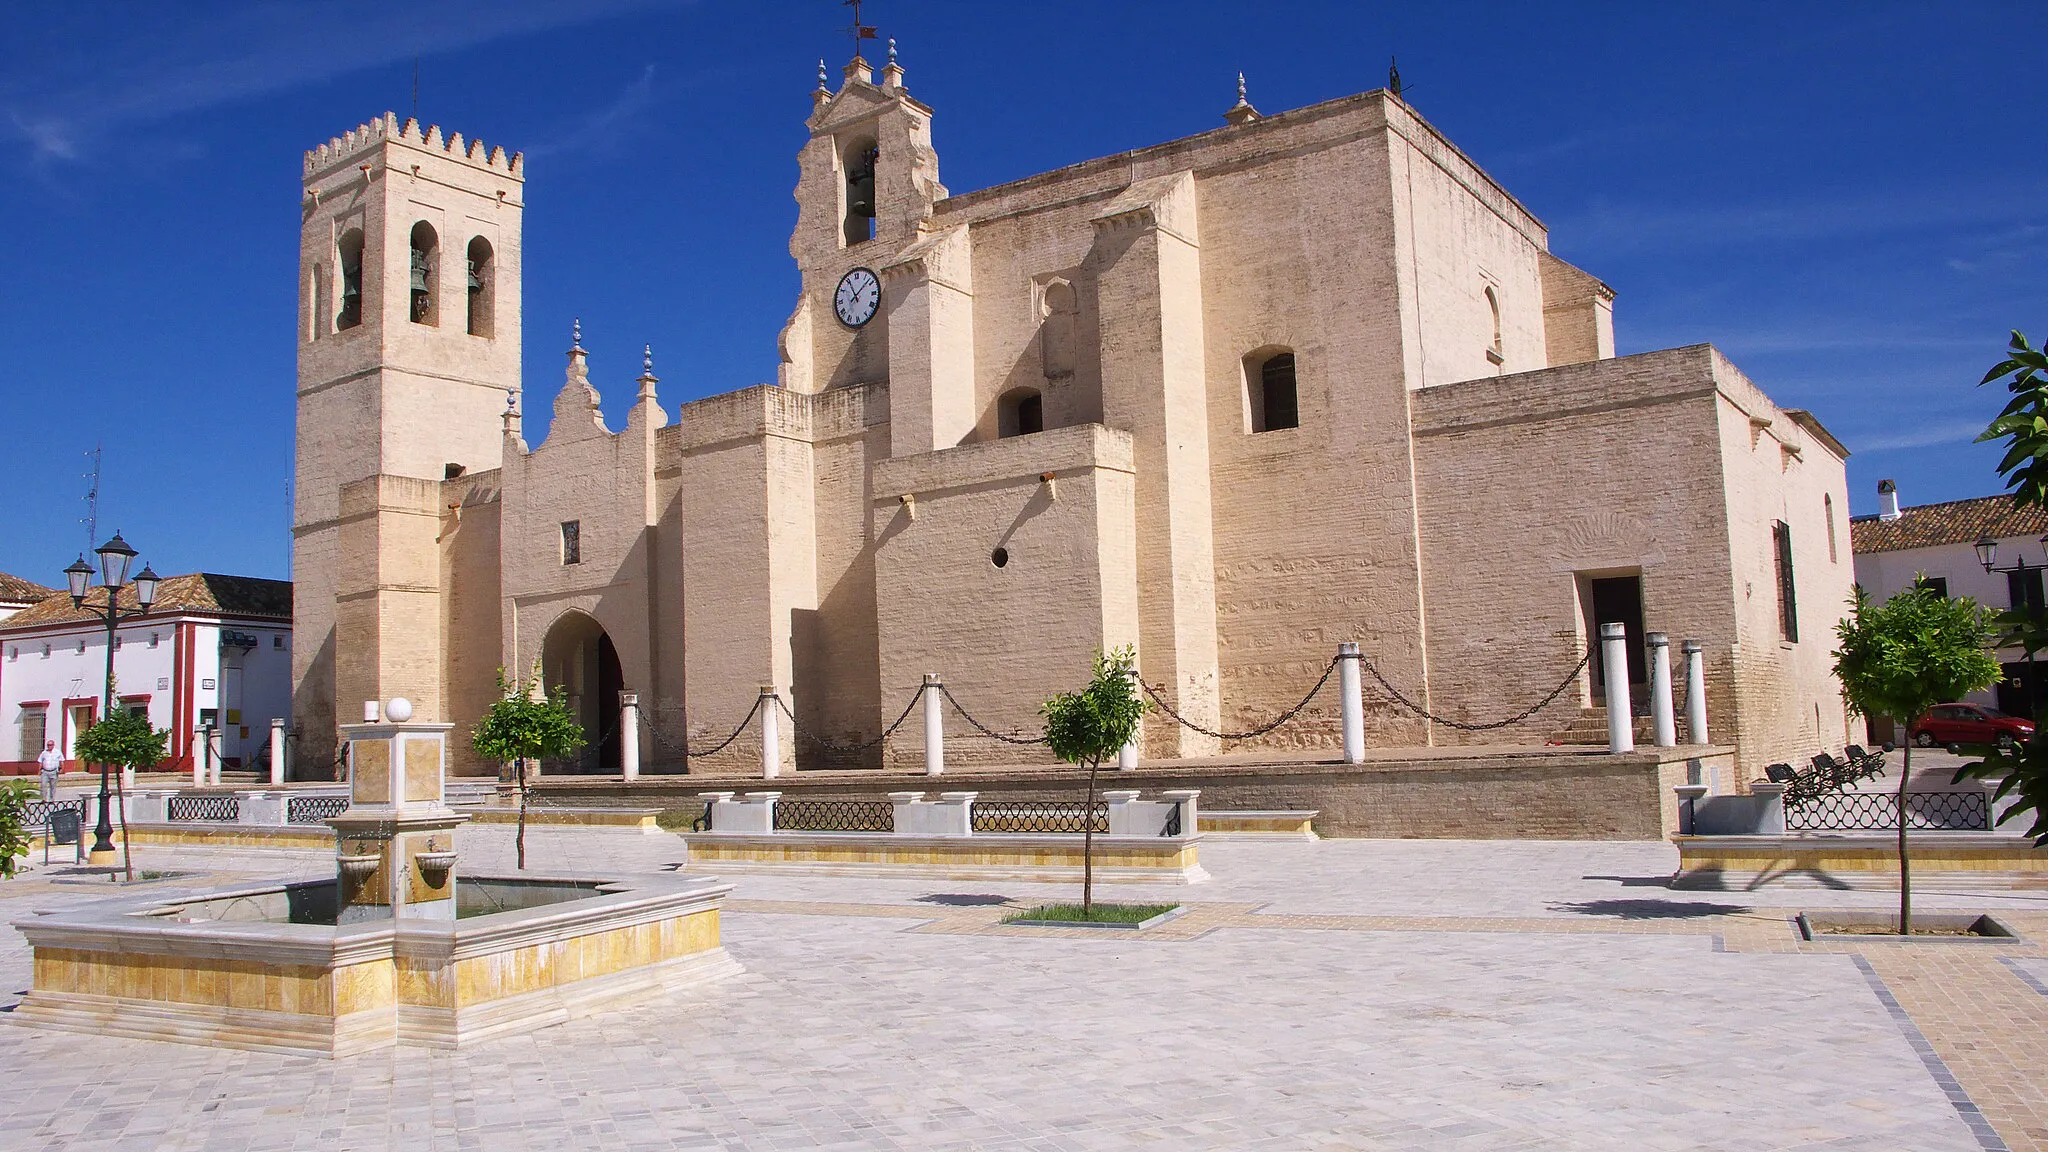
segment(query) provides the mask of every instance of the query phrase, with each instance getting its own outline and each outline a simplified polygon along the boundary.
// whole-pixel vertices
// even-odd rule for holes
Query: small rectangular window
[[[1918,583],[1945,600],[1949,596],[1947,579],[1943,577],[1921,577]]]
[[[2043,611],[2044,603],[2043,568],[2024,568],[2007,573],[2009,607],[2015,610],[2022,610],[2037,614]]]
[[[159,647],[160,637],[158,633],[152,632],[149,637],[148,646],[153,649]]]
[[[274,634],[272,638],[274,649],[280,650],[284,647],[282,634]]]
[[[1788,642],[1798,642],[1796,595],[1791,538],[1789,525],[1783,522],[1773,522],[1773,537],[1782,639]]]
[[[1252,396],[1252,432],[1257,433],[1299,427],[1298,393],[1295,355],[1288,352],[1280,352],[1270,356],[1259,365],[1256,389]]]
[[[561,522],[561,555],[563,565],[580,564],[580,521]]]

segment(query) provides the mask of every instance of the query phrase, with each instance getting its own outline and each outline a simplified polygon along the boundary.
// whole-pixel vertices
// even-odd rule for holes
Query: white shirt
[[[59,753],[53,749],[49,749],[40,754],[37,761],[42,772],[55,774],[60,771],[63,759]]]

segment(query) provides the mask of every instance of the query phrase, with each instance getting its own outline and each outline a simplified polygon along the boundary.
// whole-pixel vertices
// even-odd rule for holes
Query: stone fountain
[[[737,973],[720,942],[719,908],[731,887],[712,878],[673,876],[615,878],[572,876],[457,877],[455,831],[464,818],[443,803],[448,724],[414,721],[402,698],[363,724],[350,726],[351,807],[335,819],[335,879],[121,898],[15,921],[35,951],[32,989],[8,1019],[16,1023],[91,1033],[336,1057],[399,1043],[446,1047],[561,1022],[582,1012]]]

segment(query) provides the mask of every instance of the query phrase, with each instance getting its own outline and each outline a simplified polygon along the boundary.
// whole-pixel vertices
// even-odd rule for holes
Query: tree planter
[[[1913,935],[1898,935],[1899,918],[1895,913],[1836,911],[1820,913],[1802,913],[1795,919],[1802,938],[1807,941],[1835,940],[1869,942],[1954,943],[2026,943],[2025,939],[2009,925],[1988,914],[1921,912],[1912,916]]]

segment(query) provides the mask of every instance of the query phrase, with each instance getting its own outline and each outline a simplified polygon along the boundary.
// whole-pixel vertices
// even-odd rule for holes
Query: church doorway
[[[600,774],[621,772],[621,741],[618,729],[619,696],[623,688],[623,677],[616,649],[605,630],[590,616],[573,610],[558,618],[550,628],[543,643],[542,680],[549,693],[561,686],[569,709],[585,732],[587,743],[578,754],[541,764],[544,774]]]

